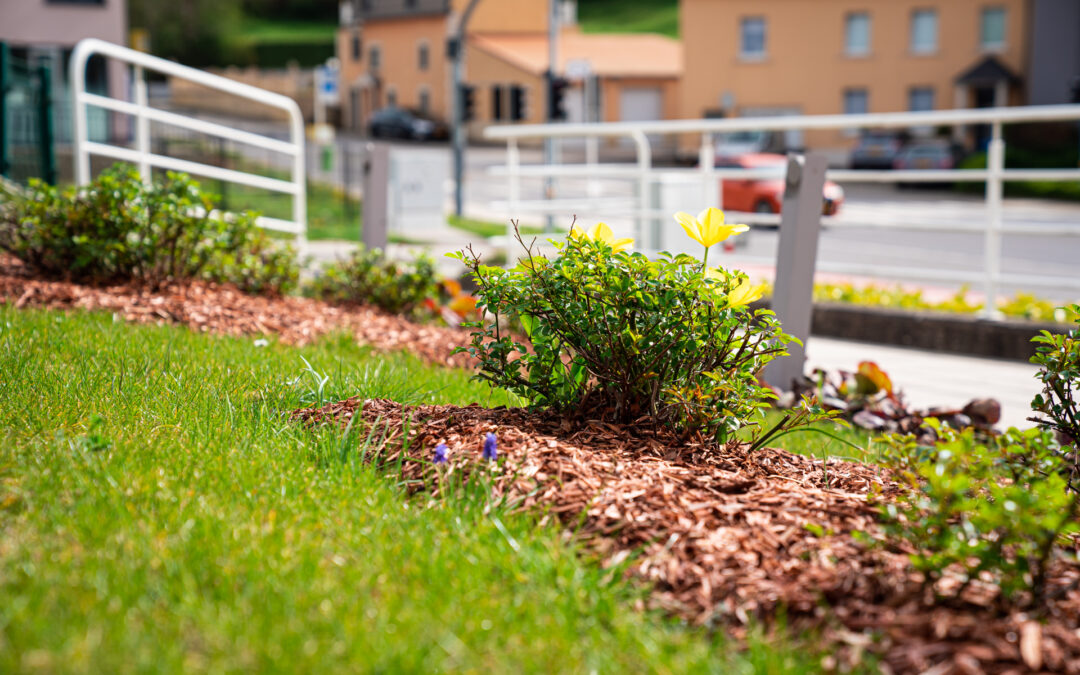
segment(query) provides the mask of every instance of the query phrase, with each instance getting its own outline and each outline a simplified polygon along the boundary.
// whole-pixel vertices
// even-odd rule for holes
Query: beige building
[[[680,27],[686,54],[681,103],[682,117],[856,113],[996,106],[1024,103],[1024,76],[1028,64],[1029,0],[680,0]],[[852,133],[823,131],[789,135],[788,145],[843,146],[852,143]]]
[[[463,0],[362,0],[344,4],[336,51],[341,63],[342,116],[344,127],[362,131],[373,112],[389,105],[419,109],[444,120],[451,119],[451,67],[446,48],[467,2]],[[585,35],[572,23],[573,4],[569,2],[559,42],[558,74],[572,76],[563,106],[570,120],[599,119],[607,121],[678,117],[682,54],[678,41],[655,35]],[[465,81],[475,88],[472,136],[489,123],[543,122],[546,114],[545,73],[548,67],[548,0],[484,0],[478,3],[469,23],[465,43]],[[521,119],[512,119],[514,97],[521,101]],[[586,95],[586,80],[594,83]]]

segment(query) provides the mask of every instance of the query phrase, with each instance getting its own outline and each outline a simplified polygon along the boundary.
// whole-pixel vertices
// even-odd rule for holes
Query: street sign
[[[568,79],[577,81],[586,79],[592,74],[592,70],[590,61],[586,59],[574,59],[567,62],[565,68],[565,74]]]
[[[324,105],[337,105],[339,101],[339,69],[330,65],[322,65],[315,68],[315,92],[317,101]]]

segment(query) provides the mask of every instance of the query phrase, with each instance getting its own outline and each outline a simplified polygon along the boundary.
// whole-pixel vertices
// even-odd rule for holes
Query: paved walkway
[[[875,361],[891,378],[895,387],[903,393],[907,401],[917,408],[948,406],[960,407],[973,398],[995,397],[1002,405],[1002,426],[1032,427],[1026,420],[1030,413],[1030,401],[1041,388],[1035,377],[1037,366],[1020,362],[962,356],[868,343],[812,336],[807,342],[807,368],[821,367],[827,370],[839,368],[854,371],[861,360]]]

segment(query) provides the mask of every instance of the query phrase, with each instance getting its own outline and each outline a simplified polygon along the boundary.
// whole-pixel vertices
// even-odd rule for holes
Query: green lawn
[[[182,328],[128,325],[107,314],[59,313],[0,308],[0,672],[477,671],[544,671],[774,672],[808,670],[806,653],[756,642],[741,655],[722,639],[631,608],[640,590],[581,558],[553,527],[536,527],[532,518],[483,509],[478,491],[434,503],[404,496],[391,477],[360,462],[368,430],[304,429],[285,420],[284,411],[354,394],[419,402],[503,404],[506,397],[468,380],[466,373],[430,367],[407,355],[377,356],[339,335],[304,348],[196,334]]]
[[[608,33],[619,32],[642,33],[659,33],[675,38],[679,38],[678,0],[581,0],[578,4],[578,20],[583,31],[587,33]]]

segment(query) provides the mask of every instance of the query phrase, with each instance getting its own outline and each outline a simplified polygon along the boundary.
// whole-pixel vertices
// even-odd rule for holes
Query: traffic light
[[[526,111],[525,88],[519,85],[512,85],[510,88],[510,121],[520,121],[526,119],[527,115]]]
[[[552,121],[557,120],[566,120],[567,114],[564,105],[565,92],[569,84],[568,80],[558,76],[554,76],[549,72],[547,77],[548,85],[548,119]]]
[[[459,95],[458,100],[461,107],[460,112],[460,118],[462,122],[468,122],[473,120],[475,116],[475,86],[462,83],[459,87]]]

